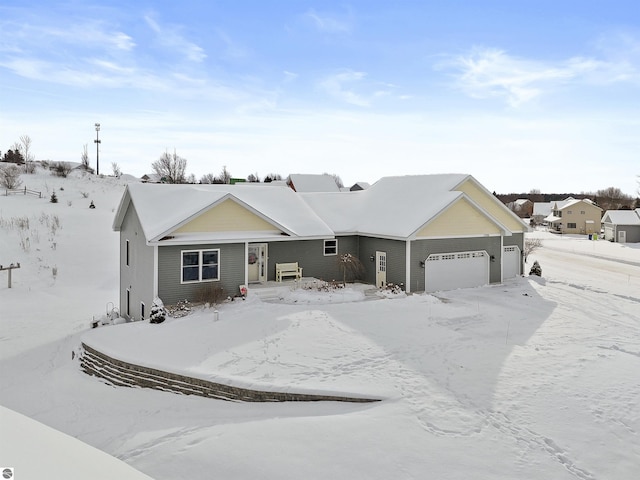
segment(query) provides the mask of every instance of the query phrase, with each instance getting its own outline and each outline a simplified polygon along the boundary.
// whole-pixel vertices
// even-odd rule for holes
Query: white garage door
[[[488,254],[484,251],[473,251],[471,252],[464,252],[440,254],[433,254],[429,256],[425,262],[425,291],[430,292],[442,290],[450,290],[460,288],[466,288],[484,285],[489,282],[489,259]]]
[[[520,274],[520,259],[521,257],[519,248],[516,246],[504,246],[503,249],[503,256],[502,260],[503,264],[503,279],[514,278]]]

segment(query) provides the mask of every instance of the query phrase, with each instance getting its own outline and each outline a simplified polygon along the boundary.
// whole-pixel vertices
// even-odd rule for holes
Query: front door
[[[626,243],[626,231],[622,230],[621,230],[619,231],[618,232],[618,242],[621,243]]]
[[[386,286],[386,275],[387,267],[386,252],[376,251],[376,287],[380,288]]]
[[[267,244],[250,244],[248,247],[248,281],[251,283],[265,282],[267,280],[266,276],[267,270]]]

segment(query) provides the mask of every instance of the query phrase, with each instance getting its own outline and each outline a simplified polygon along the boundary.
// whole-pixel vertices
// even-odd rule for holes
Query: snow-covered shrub
[[[55,203],[59,202],[54,190],[54,192],[52,194],[50,199],[50,203]]]
[[[530,271],[529,275],[532,275],[541,276],[542,271],[540,266],[537,260],[535,261],[534,261],[533,265]]]
[[[162,301],[158,298],[155,298],[151,308],[150,317],[150,323],[161,323],[165,321],[167,312]]]

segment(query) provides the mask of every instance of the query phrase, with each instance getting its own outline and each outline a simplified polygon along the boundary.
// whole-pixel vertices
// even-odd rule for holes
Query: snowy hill
[[[79,175],[65,180],[42,173],[21,178],[30,189],[41,190],[45,197],[0,196],[0,264],[20,262],[21,268],[13,271],[13,288],[6,288],[6,271],[0,277],[0,404],[110,454],[154,479],[190,478],[347,479],[432,478],[445,479],[635,479],[640,466],[640,249],[635,246],[539,233],[544,246],[531,255],[527,270],[538,259],[544,276],[519,278],[501,285],[429,295],[397,295],[376,299],[346,291],[340,299],[317,292],[289,291],[267,304],[254,297],[220,306],[218,322],[210,309],[198,308],[190,315],[155,325],[144,322],[90,329],[91,319],[101,316],[117,297],[117,238],[110,225],[126,181]],[[150,390],[113,387],[80,371],[76,353],[82,340],[123,359],[196,377],[292,390],[339,391],[380,396],[384,401],[366,405],[329,402],[256,404],[227,402]],[[29,456],[0,450],[0,464],[14,468],[17,480]],[[13,414],[2,415],[2,442],[11,441],[22,426]],[[96,458],[96,468],[110,468]],[[48,202],[54,190],[60,201]]]

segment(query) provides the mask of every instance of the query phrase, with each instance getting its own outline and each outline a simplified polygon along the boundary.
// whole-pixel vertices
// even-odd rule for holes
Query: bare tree
[[[364,271],[364,267],[360,260],[355,256],[349,253],[338,255],[337,259],[338,265],[341,270],[343,274],[343,285],[346,285],[347,275],[353,280],[359,278]]]
[[[83,148],[83,150],[81,154],[81,165],[83,169],[87,171],[91,170],[89,163],[88,145],[84,143]]]
[[[276,173],[270,173],[266,175],[263,181],[265,182],[263,183],[269,183],[273,181],[278,181],[282,180],[282,176],[280,174]]]
[[[22,135],[20,138],[20,150],[24,158],[25,162],[25,173],[35,173],[34,155],[31,151],[32,139],[27,135]]]
[[[111,164],[112,168],[113,176],[117,178],[120,178],[122,174],[122,172],[117,162],[112,162]]]
[[[231,174],[227,169],[226,165],[224,165],[222,170],[218,177],[219,183],[225,184],[229,184],[231,179]]]
[[[186,170],[187,160],[177,155],[174,149],[174,154],[170,154],[167,152],[163,153],[159,159],[152,163],[152,168],[157,175],[166,182],[174,184],[186,183],[186,176],[185,172]]]
[[[22,185],[20,178],[20,170],[17,166],[13,165],[8,165],[0,167],[0,185],[9,190],[16,189]]]
[[[542,247],[542,243],[541,239],[537,238],[530,238],[525,240],[524,247],[524,259],[526,264],[529,255],[539,248]]]
[[[597,202],[602,209],[607,210],[619,209],[624,206],[628,206],[632,203],[633,199],[632,197],[623,193],[620,188],[613,187],[609,187],[602,190],[598,190],[596,193]]]
[[[247,182],[252,183],[259,183],[260,181],[260,179],[257,172],[255,174],[253,173],[248,175],[247,180]]]
[[[200,178],[200,183],[203,184],[212,184],[217,183],[216,178],[216,176],[212,173],[207,173]]]

